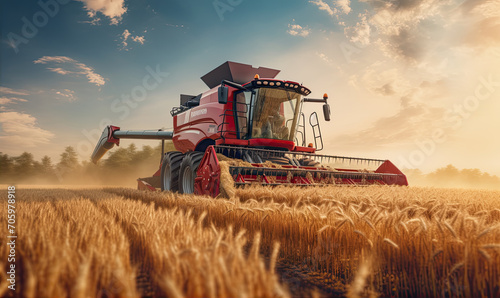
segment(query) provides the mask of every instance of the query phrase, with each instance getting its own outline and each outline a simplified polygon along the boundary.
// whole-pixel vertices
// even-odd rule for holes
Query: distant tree
[[[40,172],[39,172],[43,179],[47,181],[54,181],[55,183],[56,178],[55,169],[51,159],[49,156],[44,156],[41,161],[40,166]]]
[[[440,168],[429,174],[428,174],[426,178],[432,182],[430,183],[435,183],[443,187],[448,187],[452,186],[457,183],[457,179],[459,179],[460,171],[455,167],[451,165],[447,165],[446,167],[442,168]]]
[[[161,147],[158,146],[154,148],[148,145],[142,147],[142,150],[138,151],[137,152],[134,156],[132,163],[135,167],[151,163],[151,161],[155,159],[159,160],[160,157]]]
[[[41,178],[45,180],[44,178],[46,178],[46,175],[43,174],[43,170],[42,163],[38,161],[34,161],[33,164],[33,173],[32,178]]]
[[[35,161],[32,153],[24,152],[19,156],[14,158],[14,176],[18,179],[24,180],[29,179],[33,176],[34,172],[34,163]]]
[[[137,146],[133,143],[131,143],[127,148],[128,153],[132,155],[135,155],[137,152]]]
[[[489,173],[483,173],[481,179],[487,187],[490,186],[495,186],[497,187],[495,188],[500,188],[500,179],[498,176],[487,174]]]
[[[450,164],[451,165],[448,165],[444,168],[437,169],[434,173],[436,173],[436,175],[441,176],[454,177],[458,176],[459,172],[460,172],[457,168]]]
[[[450,165],[438,169],[428,174],[423,174],[418,170],[405,170],[403,171],[408,177],[410,185],[421,186],[450,187],[473,188],[500,189],[500,178],[496,176],[483,172],[478,169],[464,169],[460,170],[452,165]]]
[[[48,156],[44,156],[41,161],[41,165],[44,173],[47,174],[52,174],[54,170],[54,166],[52,165],[52,161],[50,157]]]
[[[0,151],[0,177],[1,181],[6,181],[7,179],[12,177],[13,171],[14,162],[13,159],[6,154],[2,154]]]
[[[483,177],[483,173],[478,169],[464,169],[460,171],[460,183],[464,185],[474,185],[479,186],[485,183],[485,181],[481,178]]]
[[[144,161],[152,157],[155,151],[151,146],[147,145],[145,146],[143,146],[141,151],[138,152],[135,158],[135,161],[139,163]]]
[[[129,148],[120,148],[110,153],[108,158],[104,161],[104,164],[105,168],[114,170],[119,169],[128,169],[132,160],[133,156],[128,149]]]
[[[74,148],[69,146],[64,149],[66,150],[61,154],[61,158],[56,168],[57,169],[56,174],[59,180],[66,178],[64,177],[75,175],[80,166],[79,167],[78,156]]]
[[[64,152],[60,155],[61,157],[58,167],[70,168],[73,169],[77,167],[78,167],[78,159],[77,154],[73,147],[69,146],[67,147],[66,147]]]

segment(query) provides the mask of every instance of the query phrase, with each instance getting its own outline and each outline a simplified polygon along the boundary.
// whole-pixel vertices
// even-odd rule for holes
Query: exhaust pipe
[[[95,148],[91,157],[92,162],[95,164],[104,156],[106,152],[113,148],[115,145],[119,146],[120,139],[138,139],[161,140],[171,140],[173,137],[173,132],[160,130],[154,131],[121,131],[119,127],[110,125],[105,128]]]

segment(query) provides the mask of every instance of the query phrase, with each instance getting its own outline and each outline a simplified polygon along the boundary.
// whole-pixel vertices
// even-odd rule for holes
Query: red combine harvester
[[[303,98],[312,92],[297,82],[275,79],[278,70],[230,62],[226,62],[201,78],[211,89],[197,96],[181,95],[180,106],[172,109],[174,131],[124,131],[114,125],[106,127],[92,155],[92,162],[96,162],[121,139],[144,139],[171,140],[178,151],[162,153],[162,161],[158,170],[152,177],[138,179],[138,189],[174,191],[216,197],[220,192],[221,169],[219,159],[223,157],[242,162],[231,163],[229,170],[236,186],[258,183],[265,185],[295,185],[306,186],[332,184],[363,185],[377,184],[386,185],[408,185],[405,175],[388,160],[383,160],[323,155],[315,153],[323,149],[323,145],[317,113],[313,112],[309,117],[309,123],[312,129],[315,146],[306,144],[306,125],[302,107],[303,103],[323,103],[324,120],[330,121],[330,110],[326,93],[322,99]]]

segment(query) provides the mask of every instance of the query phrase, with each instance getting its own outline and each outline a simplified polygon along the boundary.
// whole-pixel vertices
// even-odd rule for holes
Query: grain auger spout
[[[116,144],[118,146],[120,142],[120,139],[132,139],[155,140],[172,140],[173,132],[158,130],[132,131],[124,131],[120,130],[120,127],[110,125],[105,128],[95,148],[91,157],[92,162],[95,164],[104,156],[106,152],[113,148]]]
[[[314,186],[327,185],[408,185],[405,175],[390,161],[384,160],[324,155],[318,154],[323,148],[319,117],[315,111],[307,117],[302,111],[303,104],[322,104],[322,110],[325,121],[330,121],[331,116],[327,93],[321,98],[308,98],[312,91],[305,86],[293,81],[276,79],[279,70],[231,62],[226,62],[202,77],[209,90],[197,95],[180,95],[180,105],[171,110],[174,128],[172,132],[160,131],[121,131],[118,127],[110,126],[105,129],[92,156],[92,161],[96,162],[121,139],[148,139],[171,140],[177,151],[163,153],[160,167],[152,177],[139,179],[139,189],[157,190],[215,196],[221,194],[222,181],[230,182],[232,187],[254,184],[271,186],[280,185]],[[312,135],[306,136],[308,130]]]

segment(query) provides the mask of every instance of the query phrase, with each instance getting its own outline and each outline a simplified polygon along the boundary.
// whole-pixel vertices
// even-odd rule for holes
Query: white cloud
[[[96,73],[95,73],[91,67],[89,67],[82,63],[78,63],[77,65],[81,70],[82,68],[82,74],[85,74],[90,83],[92,83],[98,86],[101,86],[105,84],[105,81],[103,77]]]
[[[370,44],[374,46],[390,59],[395,59],[412,64],[418,64],[425,60],[431,52],[446,43],[449,48],[464,46],[482,51],[483,49],[500,44],[500,1],[482,0],[465,0],[460,3],[455,1],[427,0],[410,1],[406,0],[392,0],[388,1],[376,0],[361,0],[371,7],[359,14],[356,19],[342,17],[342,13],[353,11],[347,0],[339,0],[334,3],[340,13],[335,15],[339,20],[339,24],[344,26],[344,35],[358,47],[363,48]],[[332,8],[321,1],[310,1],[325,9]]]
[[[100,25],[101,20],[102,19],[96,16],[96,12],[90,11],[88,11],[87,14],[90,19],[90,21],[78,21],[78,23],[85,23],[93,25]]]
[[[75,96],[75,92],[71,90],[67,89],[62,89],[64,90],[52,90],[55,92],[56,96],[63,100],[70,102],[78,100],[77,99]]]
[[[363,143],[368,144],[373,147],[381,147],[390,144],[404,144],[413,141],[415,136],[430,135],[438,128],[446,127],[444,121],[435,121],[443,118],[444,111],[439,108],[435,108],[419,103],[402,109],[392,116],[383,117],[376,121],[366,129],[358,132],[343,135],[335,139],[337,146],[348,148],[359,148],[361,139]],[[428,123],[436,123],[431,125]]]
[[[390,58],[397,58],[412,63],[417,63],[425,54],[425,47],[432,41],[437,46],[438,33],[455,22],[452,18],[457,18],[458,10],[450,1],[432,0],[392,0],[388,1],[376,0],[361,0],[372,7],[358,14],[356,19],[342,17],[342,13],[348,14],[352,11],[350,0],[338,0],[334,2],[340,13],[336,15],[340,25],[344,26],[344,33],[347,38],[358,47],[363,48],[370,44],[376,45],[381,50],[383,54]],[[465,2],[483,2],[489,0],[465,0]],[[451,33],[447,32],[446,38],[451,38]],[[425,35],[429,38],[421,38]],[[463,28],[470,28],[469,25]]]
[[[332,9],[329,5],[321,0],[312,0],[314,1],[309,1],[309,2],[314,4],[318,6],[320,10],[323,10],[327,12],[328,14],[332,16],[338,12],[339,11],[335,8]]]
[[[445,109],[428,103],[424,100],[428,98],[438,99],[441,95],[434,88],[434,84],[442,84],[439,82],[433,82],[408,89],[406,94],[400,97],[400,108],[394,114],[380,118],[362,130],[341,135],[335,138],[335,142],[339,147],[355,149],[360,147],[360,140],[374,148],[387,146],[393,144],[402,145],[411,143],[416,138],[423,136],[432,136],[436,129],[448,132],[450,129],[450,124],[446,122],[444,117]],[[390,93],[396,95],[391,89]]]
[[[122,36],[124,40],[125,43],[126,41],[129,37],[131,34],[128,29],[125,29],[123,33],[122,32]]]
[[[4,105],[13,103],[22,102],[27,102],[27,100],[25,99],[14,97],[0,97],[0,105]]]
[[[332,64],[333,63],[332,59],[329,58],[326,54],[322,53],[316,53],[318,57],[329,64]]]
[[[132,37],[132,39],[133,41],[141,44],[142,45],[144,44],[145,40],[144,36],[134,36],[136,37]]]
[[[383,61],[378,61],[364,68],[361,73],[352,75],[350,78],[351,85],[365,88],[375,95],[404,97],[411,93],[414,88],[406,78],[406,74],[396,67],[389,68]]]
[[[121,20],[121,18],[112,18],[110,22],[111,25],[118,25]]]
[[[92,22],[95,22],[92,24],[97,24],[100,19],[96,17],[98,12],[102,13],[102,14],[110,19],[110,24],[117,25],[121,20],[123,15],[127,12],[127,8],[125,5],[124,0],[77,0],[84,3],[84,7],[88,12],[89,17],[93,19]]]
[[[1,126],[0,135],[0,140],[4,145],[9,146],[36,147],[37,145],[49,143],[54,136],[52,132],[40,128],[37,123],[36,118],[29,114],[16,112],[2,112],[0,115],[0,122]]]
[[[122,34],[122,43],[121,43],[123,48],[126,48],[128,45],[127,41],[129,37],[131,34],[128,29],[125,29],[123,33]]]
[[[344,33],[352,50],[350,57],[343,52],[346,64],[338,63],[346,74],[351,91],[362,98],[354,107],[366,105],[366,111],[357,112],[360,119],[368,119],[352,130],[347,126],[346,133],[336,135],[332,140],[340,150],[361,150],[362,144],[370,144],[370,147],[391,148],[398,151],[405,157],[419,148],[417,144],[423,140],[432,139],[436,132],[442,132],[450,142],[457,138],[465,138],[463,132],[480,122],[489,121],[492,132],[496,124],[494,116],[486,119],[493,100],[483,102],[476,114],[470,113],[463,120],[464,129],[459,131],[452,128],[455,123],[448,113],[456,108],[458,101],[473,97],[478,79],[493,71],[500,60],[492,55],[486,56],[488,47],[500,46],[500,18],[500,1],[476,0],[465,0],[461,2],[471,5],[462,11],[461,5],[456,2],[432,0],[363,0],[370,8],[358,14],[354,8],[348,16],[340,15],[339,22],[346,22]],[[319,53],[321,59],[326,58]]]
[[[348,27],[344,28],[344,32],[346,36],[350,39],[350,41],[362,47],[367,46],[370,42],[370,36],[371,30],[367,20],[367,16],[363,15],[360,20],[356,25],[352,27]]]
[[[73,74],[78,74],[78,72],[75,72],[63,69],[64,68],[58,68],[60,67],[54,68],[48,67],[47,69],[51,71],[55,72],[62,75]]]
[[[472,48],[479,48],[498,47],[500,44],[500,1],[473,1],[467,0],[462,6],[462,14],[475,19],[468,25],[467,31],[463,39],[463,43]]]
[[[105,79],[100,75],[94,72],[93,68],[86,65],[71,58],[64,56],[44,56],[34,61],[35,64],[50,64],[56,67],[47,67],[47,69],[56,73],[63,75],[77,75],[75,76],[85,75],[90,83],[101,86],[105,84]]]
[[[56,63],[70,63],[75,62],[77,61],[73,59],[65,56],[43,56],[43,57],[38,59],[34,61],[35,64],[39,63],[44,64],[51,62]]]
[[[123,33],[121,35],[122,40],[121,45],[122,46],[121,49],[128,51],[128,42],[129,38],[133,41],[142,45],[143,45],[145,41],[145,37],[143,36],[132,36],[132,35],[128,29],[125,29]]]
[[[28,91],[24,90],[17,90],[5,87],[1,87],[0,85],[0,93],[6,94],[17,95],[21,95],[21,96],[25,95],[29,95],[30,93]]]
[[[339,7],[343,13],[348,14],[351,10],[350,4],[350,0],[337,0],[335,3],[337,7]]]
[[[19,96],[23,96],[31,94],[28,91],[24,90],[15,90],[10,88],[4,87],[0,87],[0,111],[8,111],[7,107],[5,107],[5,105],[16,104],[20,102],[27,102],[27,100],[23,98],[17,97]]]
[[[293,36],[298,36],[305,37],[309,35],[310,33],[310,29],[304,28],[302,26],[295,24],[290,24],[288,25],[289,29],[287,32],[289,34]]]

